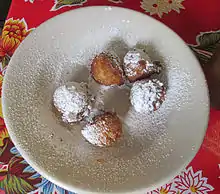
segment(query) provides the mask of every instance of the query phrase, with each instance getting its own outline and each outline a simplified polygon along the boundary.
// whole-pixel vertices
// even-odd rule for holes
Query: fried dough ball
[[[53,95],[53,101],[54,105],[59,112],[60,112],[62,116],[62,120],[67,123],[72,123],[81,121],[87,115],[89,111],[90,105],[87,93],[87,86],[85,83],[69,82],[65,85],[61,86],[56,89]]]
[[[117,85],[121,85],[124,83],[123,76],[123,71],[120,65],[120,61],[117,56],[112,55],[114,54],[108,53],[101,53],[94,58],[91,65],[91,74],[95,81],[101,84],[106,86]]]
[[[111,146],[117,139],[121,137],[122,133],[122,125],[120,120],[116,114],[111,112],[102,112],[101,114],[97,115],[94,116],[91,121],[86,124],[83,128],[81,132],[85,139],[92,144],[100,147]]]
[[[151,112],[155,111],[160,108],[161,105],[165,99],[166,90],[163,83],[156,79],[152,79],[154,80],[146,80],[138,81],[134,83],[131,89],[130,98],[131,103],[136,111],[139,112]]]
[[[135,49],[130,51],[125,55],[124,59],[124,63],[123,66],[125,74],[127,78],[130,82],[135,82],[135,81],[147,78],[153,74],[156,73],[160,73],[161,69],[162,69],[160,64],[157,62],[152,62],[150,58],[146,53],[139,49]]]

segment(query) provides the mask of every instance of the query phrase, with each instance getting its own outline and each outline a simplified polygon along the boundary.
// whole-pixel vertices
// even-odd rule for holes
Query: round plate
[[[190,50],[180,38],[168,28],[154,19],[140,13],[125,9],[113,7],[89,7],[68,12],[51,19],[40,26],[26,38],[16,51],[11,60],[5,76],[3,87],[3,110],[5,121],[11,137],[16,146],[26,160],[40,173],[46,178],[65,189],[79,193],[144,193],[169,181],[187,165],[195,155],[201,145],[207,125],[209,108],[207,89],[203,74],[197,61]],[[98,148],[91,145],[82,138],[79,125],[67,126],[60,122],[54,113],[52,102],[52,95],[57,87],[69,81],[88,81],[89,73],[89,64],[94,55],[106,49],[112,50],[122,57],[128,49],[133,47],[139,47],[145,49],[152,59],[161,61],[163,66],[163,73],[158,78],[165,82],[167,89],[166,100],[158,111],[150,114],[137,114],[129,104],[129,91],[126,87],[116,88],[110,88],[106,91],[105,104],[106,108],[114,108],[120,117],[123,123],[124,136],[117,144],[109,148]]]

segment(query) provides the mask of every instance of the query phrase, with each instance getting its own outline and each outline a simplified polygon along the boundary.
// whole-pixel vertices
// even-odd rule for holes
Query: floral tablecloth
[[[2,87],[2,83],[6,69],[11,57],[16,49],[25,37],[39,25],[46,20],[65,11],[85,6],[98,5],[107,5],[124,7],[136,10],[152,16],[170,27],[185,40],[203,65],[207,65],[215,49],[220,43],[220,0],[122,0],[12,0],[11,7],[0,38],[0,90]],[[147,193],[152,194],[204,194],[209,193],[220,194],[220,111],[211,109],[210,112],[210,120],[206,136],[202,145],[198,153],[194,159],[182,173],[169,183],[155,190]],[[71,193],[53,184],[44,178],[33,169],[22,157],[14,146],[7,131],[2,115],[2,111],[0,111],[0,194],[24,194],[28,193],[33,194],[66,194]]]

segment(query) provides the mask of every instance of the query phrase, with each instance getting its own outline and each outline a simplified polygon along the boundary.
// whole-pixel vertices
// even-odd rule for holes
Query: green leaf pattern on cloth
[[[37,189],[37,187],[41,184],[42,180],[42,177],[31,167],[30,167],[17,151],[15,147],[11,148],[11,153],[9,161],[5,162],[0,162],[0,188],[5,190],[4,191],[8,194],[23,194],[28,193]]]
[[[55,3],[51,10],[51,11],[55,11],[62,8],[62,7],[69,6],[67,7],[73,6],[82,5],[86,2],[88,1],[86,0],[55,0]]]
[[[3,56],[1,60],[0,58],[1,62],[1,70],[5,69],[9,63],[10,59],[10,56],[6,55],[4,58]]]
[[[197,40],[197,45],[189,45],[192,50],[199,60],[202,65],[204,65],[208,63],[217,47],[220,46],[220,31],[216,31],[214,32],[208,32],[202,33],[199,35],[197,37],[196,42]]]
[[[34,190],[34,187],[30,184],[20,177],[18,177],[14,175],[7,174],[5,179],[4,180],[0,182],[0,187],[3,188],[4,188],[5,192],[9,194],[15,193],[18,194],[23,194],[31,191]]]

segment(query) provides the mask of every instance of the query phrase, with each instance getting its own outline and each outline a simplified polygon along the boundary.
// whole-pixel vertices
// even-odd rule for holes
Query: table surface
[[[2,83],[6,69],[11,57],[16,49],[25,37],[39,25],[46,20],[65,11],[85,6],[100,5],[107,5],[124,7],[136,10],[144,13],[153,17],[167,25],[183,38],[198,58],[203,66],[207,64],[216,48],[220,43],[220,8],[220,0],[214,0],[210,1],[204,0],[13,0],[10,9],[0,40],[0,90],[2,87]],[[198,153],[194,159],[182,173],[169,183],[149,193],[154,194],[191,194],[205,194],[207,193],[220,194],[220,111],[211,109],[210,112],[210,121],[204,141]],[[71,193],[53,184],[44,178],[33,169],[22,157],[18,152],[11,141],[4,122],[1,109],[1,102],[0,104],[0,194],[23,194],[27,193],[34,194],[66,194]]]

